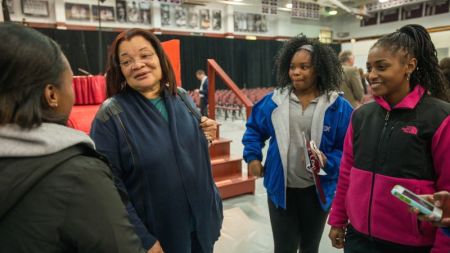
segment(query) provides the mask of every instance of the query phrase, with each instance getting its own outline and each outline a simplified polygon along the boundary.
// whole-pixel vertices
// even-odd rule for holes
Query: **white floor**
[[[226,200],[224,202],[224,221],[221,236],[215,246],[214,253],[268,253],[273,252],[273,242],[268,210],[266,193],[261,179],[256,180],[256,191],[255,195],[245,195]],[[241,143],[242,136],[245,130],[245,122],[242,120],[225,120],[220,118],[217,120],[221,123],[220,130],[221,137],[232,139],[231,148],[231,153],[242,156],[243,145]],[[319,251],[321,253],[338,253],[343,251],[332,248],[329,240],[327,236],[329,229],[328,224],[325,228]],[[243,161],[243,173],[247,173],[246,171],[247,165]]]

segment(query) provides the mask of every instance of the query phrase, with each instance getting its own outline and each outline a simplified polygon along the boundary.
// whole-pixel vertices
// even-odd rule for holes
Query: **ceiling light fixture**
[[[338,11],[336,10],[331,10],[327,13],[332,16],[333,15],[339,14],[338,13]]]
[[[337,10],[327,6],[326,5],[325,10],[326,14],[330,16],[332,16],[338,14],[338,11]]]
[[[239,2],[235,1],[237,0],[231,1],[225,0],[220,0],[216,2],[219,3],[233,5],[248,6],[250,6],[250,4],[243,2],[241,2],[243,0],[238,0]]]
[[[292,3],[287,3],[285,6],[287,7],[285,8],[292,9]]]

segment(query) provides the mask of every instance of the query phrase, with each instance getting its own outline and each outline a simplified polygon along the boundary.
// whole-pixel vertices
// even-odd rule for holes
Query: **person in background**
[[[345,133],[349,123],[352,107],[338,92],[342,77],[342,69],[333,50],[320,42],[300,36],[287,41],[279,52],[276,59],[277,81],[279,87],[267,95],[254,106],[243,137],[244,151],[243,155],[249,170],[254,176],[264,176],[264,185],[267,190],[269,211],[275,248],[274,253],[288,252],[317,253],[329,209],[334,196]],[[319,152],[324,164],[321,175],[313,174],[310,167],[310,162],[306,144],[313,140],[320,150]],[[262,149],[267,139],[270,139],[265,166],[262,165]]]
[[[341,248],[347,253],[366,252],[368,248],[374,253],[422,252],[443,253],[450,253],[450,239],[426,222],[418,222],[414,214],[408,212],[408,207],[389,193],[395,185],[399,184],[418,194],[430,194],[437,191],[450,190],[450,108],[448,92],[444,84],[443,76],[438,64],[436,50],[426,29],[419,25],[405,25],[398,30],[382,37],[370,49],[367,61],[368,80],[376,102],[366,104],[354,111],[346,137],[335,200],[333,203],[328,222],[331,226],[329,236],[334,247]]]
[[[151,32],[141,29],[131,29],[118,34],[111,47],[107,72],[107,94],[109,98],[103,103],[92,124],[91,135],[99,152],[110,160],[118,188],[127,192],[129,196],[127,207],[128,213],[145,249],[152,253],[156,252],[177,253],[181,252],[204,253],[212,253],[214,242],[219,238],[223,216],[222,211],[222,203],[212,175],[208,146],[208,142],[214,138],[217,127],[215,121],[202,117],[197,118],[195,113],[188,110],[188,106],[195,107],[192,101],[184,101],[181,92],[176,86],[175,73],[158,39]]]
[[[208,78],[206,75],[204,70],[200,69],[196,71],[196,76],[197,78],[200,82],[199,92],[200,94],[200,109],[201,113],[203,116],[207,116],[208,114]]]
[[[367,89],[366,78],[366,74],[365,74],[363,69],[362,68],[358,68],[359,76],[360,74],[361,83],[363,88],[364,94],[365,96],[368,92]]]
[[[343,70],[344,72],[344,76],[343,81],[341,85],[341,89],[344,93],[344,97],[351,103],[354,108],[356,108],[362,104],[362,100],[364,95],[364,90],[363,85],[360,74],[358,70],[354,65],[354,54],[350,51],[343,51],[339,53],[339,61],[342,65]]]
[[[447,88],[450,89],[450,57],[446,57],[442,59],[441,60],[439,64],[441,69],[442,70],[446,80],[447,84]]]
[[[128,253],[132,252],[141,253],[145,252],[130,222],[121,197],[126,198],[124,194],[120,195],[114,185],[112,175],[105,159],[94,150],[94,144],[90,138],[82,132],[65,126],[74,102],[74,95],[72,87],[72,73],[69,63],[59,47],[54,41],[35,30],[11,23],[0,24],[0,35],[3,39],[0,48],[0,180],[0,252],[28,253],[53,252],[96,252],[100,253],[119,252]]]

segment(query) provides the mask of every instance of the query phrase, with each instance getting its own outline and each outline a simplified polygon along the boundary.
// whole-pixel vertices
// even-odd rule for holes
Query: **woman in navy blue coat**
[[[145,248],[150,252],[182,253],[195,252],[209,253],[213,251],[214,242],[218,239],[223,218],[221,200],[212,177],[208,147],[209,129],[215,129],[214,121],[202,118],[203,124],[189,111],[186,105],[177,94],[174,71],[157,38],[149,32],[141,29],[131,29],[120,33],[112,44],[107,73],[107,90],[109,99],[104,102],[93,123],[91,134],[98,151],[107,157],[111,163],[118,187],[128,192],[129,198],[127,208],[131,221]]]

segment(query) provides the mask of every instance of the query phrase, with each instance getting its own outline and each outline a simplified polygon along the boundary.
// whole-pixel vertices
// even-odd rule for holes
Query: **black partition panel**
[[[254,41],[233,39],[215,38],[189,36],[173,36],[163,35],[159,37],[163,41],[171,39],[179,39],[181,46],[181,55],[182,77],[183,87],[189,89],[193,89],[198,87],[200,83],[195,77],[195,70],[200,69],[207,70],[207,64],[206,60],[210,58],[215,59],[217,62],[238,86],[242,88],[262,87],[275,85],[275,80],[272,69],[275,54],[281,46],[281,42],[275,41]],[[217,77],[216,88],[218,89],[225,88],[223,82]]]
[[[282,45],[282,42],[265,40],[246,40],[236,39],[214,38],[198,36],[189,36],[159,35],[158,38],[162,41],[173,39],[180,39],[181,69],[182,85],[185,89],[190,90],[198,88],[199,82],[195,76],[196,69],[204,69],[206,72],[206,60],[210,58],[215,59],[217,62],[234,81],[241,88],[247,88],[275,86],[275,76],[273,68],[275,55]],[[103,64],[106,65],[108,48],[118,33],[106,31],[102,31],[102,49],[100,53],[98,42],[98,31],[92,31],[60,30],[55,29],[37,29],[59,43],[71,64],[74,74],[81,75],[77,68],[83,69],[93,74],[97,74],[104,71],[105,67],[99,68],[99,55],[101,55]],[[225,88],[224,83],[217,79],[217,89]],[[340,52],[340,45],[332,45],[333,49]]]

